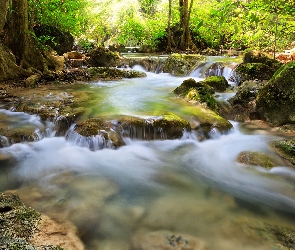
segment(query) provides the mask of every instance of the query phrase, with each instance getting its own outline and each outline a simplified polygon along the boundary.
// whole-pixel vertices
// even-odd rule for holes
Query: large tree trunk
[[[47,63],[55,65],[51,59],[44,54],[41,53],[36,44],[29,31],[28,8],[28,0],[0,0],[0,7],[1,11],[0,16],[0,35],[2,33],[2,44],[0,43],[0,81],[30,76],[31,75],[37,73],[47,73],[48,71]],[[10,10],[7,14],[8,2],[10,3],[9,10]]]
[[[169,0],[169,5],[168,20],[168,32],[167,36],[168,40],[167,47],[167,52],[171,52],[172,50],[171,43],[172,45],[172,41],[173,37],[172,39],[171,28],[171,15],[172,9],[171,11],[172,7],[172,0]]]
[[[0,36],[2,35],[4,26],[5,25],[6,17],[8,6],[8,1],[10,0],[1,0],[0,3],[0,11],[1,9],[0,14]]]
[[[196,50],[196,47],[192,40],[190,33],[189,23],[190,19],[190,15],[192,8],[193,4],[193,0],[190,1],[190,5],[189,2],[189,0],[179,0],[180,22],[181,27],[183,32],[181,38],[179,46],[179,49],[183,51],[193,49],[191,50]]]
[[[28,9],[28,4],[27,0],[12,0],[11,9],[11,13],[8,17],[8,24],[7,29],[5,29],[6,36],[5,43],[11,50],[14,55],[15,55],[18,65],[23,68],[32,71],[38,70],[42,72],[44,71],[44,61],[42,55],[37,48],[29,32]]]

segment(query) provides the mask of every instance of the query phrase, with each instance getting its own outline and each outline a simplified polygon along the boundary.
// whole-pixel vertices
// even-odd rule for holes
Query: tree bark
[[[8,6],[8,1],[10,0],[1,0],[0,3],[0,11],[1,9],[0,16],[0,36],[2,35],[4,26],[5,25],[6,17]]]
[[[33,39],[29,30],[28,9],[28,0],[1,0],[0,7],[1,11],[0,16],[0,35],[3,30],[2,44],[0,40],[0,81],[30,76],[31,75],[37,73],[44,73],[48,72],[47,64],[50,63],[54,64],[50,58],[42,54],[36,44],[34,39]],[[9,1],[9,11],[7,13]]]
[[[183,33],[182,34],[179,46],[179,49],[185,51],[185,50],[189,50],[191,49],[196,50],[196,46],[195,45],[192,41],[189,25],[190,17],[191,12],[193,4],[193,0],[190,1],[190,5],[189,2],[189,0],[179,0],[180,22]]]

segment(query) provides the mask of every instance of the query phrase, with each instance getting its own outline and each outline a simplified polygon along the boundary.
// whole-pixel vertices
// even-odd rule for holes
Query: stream
[[[126,140],[126,145],[115,150],[107,148],[95,151],[76,145],[62,137],[55,137],[50,124],[43,124],[38,116],[1,109],[0,113],[10,118],[5,121],[0,121],[0,125],[15,128],[19,126],[33,126],[38,130],[45,126],[49,129],[42,139],[33,142],[12,144],[0,149],[1,154],[9,155],[12,160],[0,167],[0,192],[16,189],[19,196],[27,205],[60,221],[70,220],[78,227],[78,234],[88,249],[92,250],[167,249],[181,249],[172,247],[171,239],[176,236],[185,243],[195,242],[195,249],[233,250],[260,249],[282,249],[264,229],[273,226],[294,229],[295,201],[295,171],[283,164],[270,170],[242,165],[236,161],[239,154],[244,151],[255,151],[274,155],[268,143],[283,137],[263,128],[246,126],[232,121],[233,129],[225,135],[213,130],[209,139],[199,142],[193,134],[184,134],[183,138],[176,140],[159,140],[143,141],[138,139]],[[83,85],[83,89],[95,93],[96,99],[91,101],[84,118],[96,117],[100,115],[126,115],[146,117],[172,112],[184,118],[190,116],[180,106],[172,91],[189,76],[202,81],[201,69],[186,77],[175,77],[165,73],[158,74],[147,72],[147,78],[102,82],[93,82]],[[160,236],[169,241],[171,248],[156,248]],[[220,94],[219,98],[227,98],[235,93]],[[143,70],[137,66],[133,69]]]

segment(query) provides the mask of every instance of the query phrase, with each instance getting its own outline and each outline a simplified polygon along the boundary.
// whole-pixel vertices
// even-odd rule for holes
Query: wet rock
[[[231,87],[230,86],[224,76],[209,76],[211,77],[207,77],[204,82],[210,86],[215,90],[213,91],[220,92],[224,92],[227,88]]]
[[[36,246],[45,246],[54,245],[59,247],[53,248],[57,250],[61,249],[84,250],[85,248],[82,242],[77,236],[77,229],[72,223],[68,222],[58,222],[52,219],[45,215],[42,215],[40,224],[38,228],[38,232],[35,233],[33,237],[30,241],[30,243]]]
[[[149,250],[153,249],[164,250],[172,250],[176,249],[187,250],[203,250],[207,249],[206,243],[197,238],[190,235],[182,234],[178,233],[174,233],[170,231],[166,231],[162,230],[163,231],[158,231],[148,232],[140,231],[135,234],[132,238],[132,249],[137,250]]]
[[[256,81],[245,81],[238,87],[235,96],[231,97],[228,101],[232,107],[233,109],[232,114],[233,112],[234,117],[233,119],[240,122],[245,121],[259,119],[260,117],[258,113],[256,111],[256,98],[258,94],[259,89],[261,89],[265,83],[264,82]]]
[[[164,64],[165,60],[164,58],[154,57],[146,57],[144,58],[127,58],[121,59],[120,64],[119,62],[118,66],[123,67],[128,65],[130,67],[134,67],[132,66],[138,65],[142,66],[145,70],[149,72],[160,73],[163,71]]]
[[[124,116],[117,120],[121,125],[124,132],[123,134],[131,138],[144,139],[144,140],[167,139],[177,139],[182,137],[184,130],[190,131],[190,123],[176,115],[171,113],[165,115],[147,118],[146,119],[135,117],[130,117]]]
[[[111,51],[110,50],[103,47],[98,47],[88,52],[87,55],[90,58],[87,60],[89,65],[92,67],[115,67],[120,58],[119,54]]]
[[[244,81],[251,80],[259,79],[257,80],[269,80],[282,64],[278,61],[274,59],[273,58],[272,56],[266,53],[259,51],[249,51],[245,53],[242,64],[238,65],[234,72],[234,77],[238,85]]]
[[[240,153],[237,159],[237,161],[243,164],[255,166],[260,166],[264,168],[269,169],[276,166],[276,165],[273,159],[268,155],[264,153],[258,152],[243,152],[241,153]]]
[[[284,140],[278,140],[271,143],[273,144],[271,144],[274,150],[282,157],[286,159],[293,164],[295,164],[295,142],[294,140],[290,140],[286,139]]]
[[[89,75],[91,80],[97,80],[101,79],[108,80],[114,79],[131,78],[144,77],[147,75],[143,72],[141,72],[133,70],[120,70],[116,68],[110,67],[90,67],[92,68],[88,68],[87,71]]]
[[[245,81],[252,80],[268,80],[273,76],[274,72],[271,67],[265,64],[261,63],[240,63],[235,69],[235,79],[239,79],[237,83],[238,85]]]
[[[271,123],[275,125],[283,125],[289,123],[294,123],[295,119],[295,68],[295,62],[293,62],[285,65],[280,68],[274,75],[269,82],[262,87],[259,91],[256,100],[256,104],[257,110],[266,121]]]
[[[185,76],[190,75],[188,74],[192,72],[192,70],[198,66],[198,64],[205,61],[205,57],[197,54],[172,54],[165,60],[163,68],[163,72],[173,74],[171,75],[180,76]]]
[[[39,80],[40,82],[41,76],[40,74],[35,74],[29,77],[25,80],[25,86],[28,87],[37,87],[38,83]]]
[[[251,51],[249,51],[244,54],[243,63],[261,63],[273,68],[274,70],[275,71],[283,64],[273,58],[273,56],[267,53],[261,51],[257,51],[253,50]]]

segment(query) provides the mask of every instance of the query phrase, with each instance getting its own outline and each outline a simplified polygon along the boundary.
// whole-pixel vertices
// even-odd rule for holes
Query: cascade
[[[145,126],[125,125],[117,124],[117,130],[111,129],[120,133],[126,145],[115,149],[111,141],[107,139],[109,131],[99,131],[97,135],[87,137],[79,135],[66,116],[58,116],[51,122],[43,122],[38,116],[0,109],[1,118],[0,122],[1,128],[8,128],[14,131],[19,128],[30,128],[39,135],[33,140],[11,144],[8,136],[0,134],[0,191],[15,190],[24,202],[35,209],[60,221],[70,221],[76,225],[79,234],[82,238],[86,249],[156,249],[158,243],[173,242],[174,237],[183,243],[194,244],[206,249],[271,249],[281,245],[273,234],[274,229],[280,235],[295,231],[294,223],[295,199],[295,171],[281,161],[271,170],[237,162],[238,155],[243,152],[261,152],[271,156],[275,155],[269,145],[272,140],[284,138],[274,134],[272,129],[251,128],[248,132],[241,128],[241,124],[231,121],[234,128],[225,135],[213,129],[206,140],[199,138],[201,134],[184,131],[182,138],[169,140],[164,129]],[[87,119],[101,116],[106,117],[119,115],[144,118],[173,113],[188,120],[191,116],[185,107],[177,101],[171,92],[190,76],[201,81],[206,72],[215,62],[208,62],[198,68],[188,77],[173,77],[167,74],[155,74],[147,71],[147,78],[130,79],[84,84],[78,88],[97,95],[91,95],[96,100],[85,104]],[[233,64],[227,62],[215,68],[215,73],[230,77]],[[168,249],[172,245],[163,245]]]

